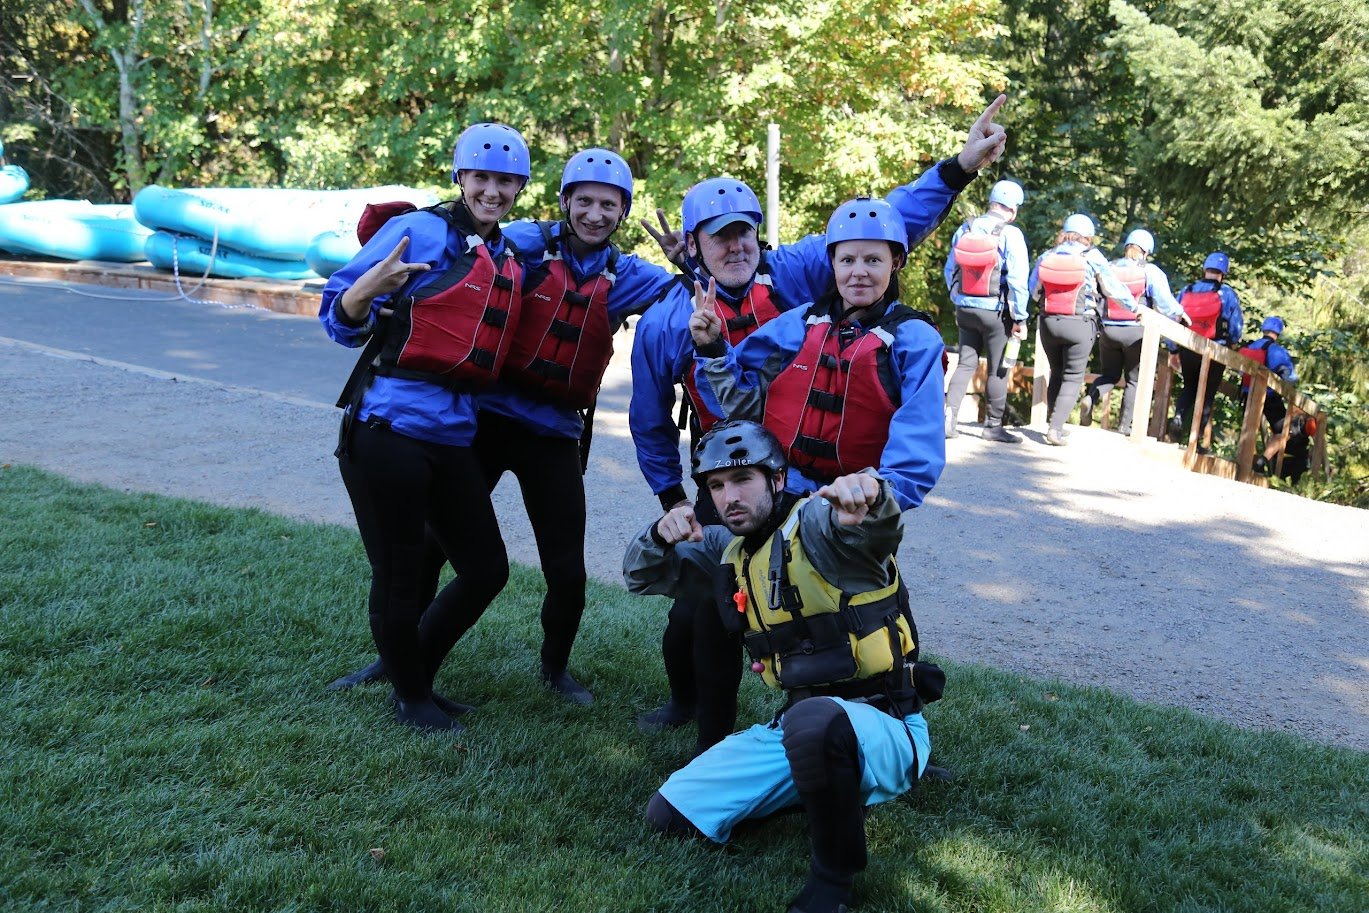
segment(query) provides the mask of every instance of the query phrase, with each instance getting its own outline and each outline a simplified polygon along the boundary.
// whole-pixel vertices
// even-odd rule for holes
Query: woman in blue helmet
[[[1055,245],[1041,257],[1033,268],[1029,283],[1032,299],[1043,301],[1038,344],[1046,355],[1050,370],[1047,398],[1048,410],[1047,443],[1058,446],[1066,443],[1064,426],[1079,397],[1088,360],[1098,333],[1099,317],[1107,301],[1135,314],[1138,307],[1129,290],[1117,279],[1108,261],[1093,245],[1095,230],[1093,221],[1087,215],[1076,213],[1066,218]]]
[[[452,179],[461,188],[458,200],[392,217],[381,225],[352,261],[328,279],[318,315],[330,337],[349,348],[369,343],[345,395],[347,401],[337,455],[372,570],[369,606],[371,629],[393,692],[396,720],[414,728],[455,731],[463,727],[453,717],[465,708],[434,693],[433,682],[452,631],[464,631],[477,620],[508,579],[508,561],[476,452],[477,406],[473,388],[490,380],[507,354],[508,339],[493,325],[515,308],[523,273],[499,227],[530,175],[528,147],[517,130],[501,124],[483,123],[466,128],[455,144]],[[430,604],[422,593],[427,528],[454,562],[456,577]]]
[[[899,302],[898,272],[906,262],[908,239],[902,218],[886,201],[861,198],[839,206],[829,219],[825,240],[834,278],[827,291],[811,304],[785,312],[734,347],[723,341],[720,322],[711,309],[712,288],[696,288],[696,309],[690,327],[697,351],[699,386],[705,401],[728,418],[761,421],[780,441],[790,465],[788,489],[803,495],[839,476],[873,467],[888,481],[903,510],[920,505],[945,465],[943,342],[931,319]]]
[[[1140,353],[1144,334],[1138,313],[1109,301],[1102,316],[1102,327],[1098,347],[1100,359],[1099,376],[1086,388],[1081,404],[1080,424],[1091,425],[1094,406],[1108,396],[1117,383],[1125,376],[1126,384],[1119,415],[1118,431],[1125,436],[1131,433],[1135,396],[1140,370]],[[1114,273],[1140,305],[1152,308],[1185,325],[1190,321],[1171,293],[1169,281],[1163,270],[1148,259],[1155,251],[1155,238],[1146,229],[1135,229],[1127,235],[1124,244],[1124,256],[1112,262]]]

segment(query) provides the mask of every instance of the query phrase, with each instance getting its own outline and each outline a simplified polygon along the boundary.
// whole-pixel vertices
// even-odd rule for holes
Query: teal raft
[[[317,274],[302,261],[290,261],[261,257],[220,244],[215,248],[213,242],[202,238],[158,231],[148,237],[145,249],[146,257],[154,266],[164,270],[175,270],[183,277],[196,278],[204,274],[224,278],[255,278],[281,280],[293,280],[317,278]]]
[[[354,230],[341,229],[319,234],[311,243],[305,255],[305,262],[321,276],[326,278],[346,264],[359,252],[361,247]]]
[[[136,220],[131,205],[104,204],[98,205],[86,201],[51,200],[13,203],[0,206],[0,248],[13,253],[71,260],[97,260],[121,262],[136,262],[144,260],[144,246],[151,231]]]
[[[421,207],[437,202],[432,194],[404,186],[386,186],[354,190],[318,191],[236,188],[205,188],[175,189],[151,185],[138,192],[133,203],[138,220],[150,228],[219,241],[234,250],[260,258],[303,262],[313,241],[322,233],[333,231],[354,231],[359,215],[368,203],[404,200]]]
[[[6,165],[0,168],[0,204],[9,204],[21,199],[30,187],[30,180],[26,171],[18,165]]]

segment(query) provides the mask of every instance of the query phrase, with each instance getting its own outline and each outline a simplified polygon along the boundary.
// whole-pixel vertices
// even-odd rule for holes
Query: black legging
[[[348,451],[338,461],[373,573],[368,606],[372,633],[387,674],[400,700],[415,701],[428,697],[439,665],[457,639],[477,621],[508,579],[508,561],[478,461],[472,448],[429,443],[391,431],[387,423],[375,421],[354,426]],[[433,600],[424,580],[427,529],[446,554],[455,556],[456,578]]]
[[[1184,385],[1176,405],[1176,417],[1184,427],[1183,440],[1187,439],[1187,430],[1192,412],[1197,397],[1199,377],[1201,372],[1202,355],[1180,347],[1178,352]],[[1203,396],[1198,436],[1200,442],[1209,422],[1214,401],[1222,380],[1223,367],[1219,362],[1210,361],[1206,385]]]
[[[742,675],[741,642],[723,628],[716,598],[680,597],[671,605],[662,639],[662,652],[672,700],[678,705],[695,709],[698,729],[696,752],[701,752],[730,734],[735,727],[738,691]],[[707,492],[701,490],[695,504],[696,519],[703,525],[721,525],[721,520]]]
[[[579,439],[537,435],[522,422],[482,410],[474,447],[487,487],[492,491],[505,472],[512,472],[518,480],[528,518],[534,534],[546,587],[540,615],[544,636],[540,657],[546,669],[556,674],[566,669],[585,607],[586,572],[585,563],[586,505]]]
[[[1089,387],[1088,394],[1097,403],[1106,398],[1121,378],[1125,375],[1126,383],[1119,418],[1119,431],[1124,434],[1130,434],[1132,422],[1136,389],[1139,378],[1141,347],[1145,330],[1138,324],[1120,326],[1104,324],[1101,329],[1098,345],[1100,358],[1100,374]]]
[[[977,368],[980,356],[987,357],[986,395],[988,401],[987,426],[998,426],[1002,424],[1007,394],[1007,376],[1001,373],[1001,362],[1007,338],[1002,312],[970,307],[956,307],[956,323],[959,331],[958,352],[959,361],[950,382],[946,397],[947,407],[956,415]]]
[[[1038,341],[1045,350],[1050,369],[1048,388],[1048,420],[1051,428],[1060,432],[1077,402],[1096,333],[1096,322],[1091,318],[1056,315],[1047,315],[1042,318]]]

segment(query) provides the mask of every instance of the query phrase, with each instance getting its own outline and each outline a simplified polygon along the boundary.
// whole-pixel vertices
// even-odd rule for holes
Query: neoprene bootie
[[[643,732],[657,732],[682,727],[695,719],[696,712],[694,707],[677,701],[672,697],[663,706],[637,716],[637,728]]]
[[[556,673],[543,665],[541,671],[541,680],[554,691],[573,703],[586,706],[593,704],[593,696],[588,690],[577,682],[565,668]]]
[[[452,717],[456,717],[475,710],[474,706],[454,701],[434,691],[431,696],[434,704],[443,712]],[[393,706],[398,702],[396,691],[392,690],[386,700]]]
[[[439,709],[432,699],[428,697],[421,700],[407,701],[397,699],[394,703],[396,721],[402,724],[420,730],[438,732],[462,732],[466,727]]]
[[[386,680],[387,676],[381,659],[377,657],[373,662],[366,666],[334,680],[328,685],[326,690],[333,691],[347,690],[357,686]]]

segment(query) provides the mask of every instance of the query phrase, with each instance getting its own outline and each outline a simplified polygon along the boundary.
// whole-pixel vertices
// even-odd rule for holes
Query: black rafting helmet
[[[704,477],[715,470],[739,467],[757,467],[770,476],[787,468],[787,460],[777,438],[762,425],[751,420],[721,421],[702,436],[693,452],[691,462],[691,477],[697,485],[704,486]]]

